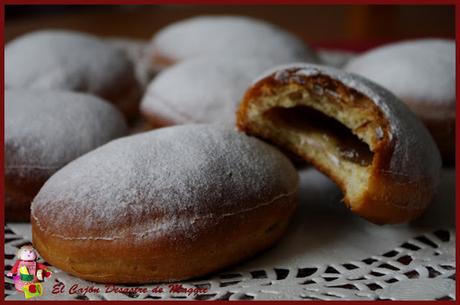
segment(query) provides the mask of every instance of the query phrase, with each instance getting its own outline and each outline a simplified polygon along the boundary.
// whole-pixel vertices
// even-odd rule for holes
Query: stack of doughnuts
[[[96,37],[86,34],[71,31],[53,30],[41,30],[21,36],[8,43],[5,48],[5,88],[12,89],[25,89],[62,90],[80,92],[93,94],[113,103],[130,119],[136,115],[141,92],[139,84],[135,76],[134,66],[124,53],[111,45]]]
[[[45,30],[24,35],[8,43],[5,49],[5,187],[6,221],[31,221],[34,246],[47,261],[64,271],[87,280],[104,283],[143,283],[176,281],[205,275],[238,263],[268,248],[281,238],[298,204],[299,178],[292,159],[310,163],[339,186],[351,212],[379,225],[412,221],[426,210],[436,192],[442,163],[439,148],[447,165],[454,150],[443,139],[451,139],[453,132],[444,138],[436,133],[445,122],[451,129],[455,118],[453,85],[455,80],[452,42],[439,40],[415,41],[377,49],[361,55],[312,49],[298,37],[273,24],[243,16],[199,16],[168,25],[155,34],[150,42],[119,38],[102,39],[88,34],[58,30]],[[410,58],[415,47],[418,51],[416,58]],[[397,78],[395,84],[387,80]]]
[[[141,105],[141,112],[151,128],[178,124],[197,123],[234,123],[234,114],[249,82],[259,74],[270,67],[285,63],[296,62],[317,62],[318,58],[309,46],[293,35],[276,26],[252,18],[235,16],[201,16],[184,20],[168,26],[156,33],[148,47],[147,56],[152,71],[163,70],[148,86]]]

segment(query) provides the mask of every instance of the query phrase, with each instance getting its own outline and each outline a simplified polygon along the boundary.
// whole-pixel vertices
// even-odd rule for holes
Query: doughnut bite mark
[[[50,178],[33,201],[31,209],[33,243],[44,259],[66,272],[91,281],[111,283],[142,283],[180,280],[210,273],[245,259],[270,246],[282,235],[297,204],[298,175],[290,161],[273,146],[234,130],[214,125],[187,125],[164,128],[112,141],[69,164]]]
[[[248,89],[237,113],[237,127],[249,134],[258,136],[292,152],[310,162],[337,183],[344,193],[344,202],[352,211],[371,221],[379,224],[404,222],[419,216],[431,201],[437,185],[441,164],[439,152],[427,130],[405,105],[385,89],[363,78],[332,68],[315,65],[300,64],[279,67],[265,74]]]
[[[128,130],[123,116],[115,107],[101,99],[88,94],[58,91],[24,90],[5,90],[5,215],[7,221],[30,221],[30,203],[48,178],[67,163],[93,149],[115,138],[125,135]]]

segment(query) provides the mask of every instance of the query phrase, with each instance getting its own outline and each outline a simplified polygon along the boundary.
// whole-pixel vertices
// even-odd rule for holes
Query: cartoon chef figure
[[[7,275],[9,277],[13,277],[14,282],[16,290],[23,292],[24,286],[36,283],[50,277],[51,273],[44,264],[38,263],[35,261],[39,258],[36,251],[32,245],[23,245],[17,252],[17,259],[14,265],[11,270]]]

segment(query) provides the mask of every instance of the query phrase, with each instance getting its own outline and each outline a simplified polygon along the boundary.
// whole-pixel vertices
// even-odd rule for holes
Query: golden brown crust
[[[223,268],[250,257],[272,245],[282,235],[297,204],[297,193],[275,199],[272,203],[241,213],[222,216],[220,221],[202,230],[193,240],[187,239],[173,232],[140,242],[128,235],[124,238],[111,240],[69,239],[64,239],[45,233],[39,226],[47,226],[47,219],[40,219],[40,225],[32,218],[32,230],[34,246],[45,260],[57,267],[69,273],[84,279],[97,282],[112,283],[142,283],[179,280],[201,276]],[[60,233],[67,235],[65,226]]]
[[[422,214],[430,203],[434,195],[435,188],[431,178],[419,178],[415,180],[411,177],[396,177],[392,174],[383,172],[376,170],[368,183],[368,189],[358,204],[358,208],[350,207],[352,211],[377,224],[390,224],[406,222],[416,218]]]
[[[167,118],[158,114],[159,113],[154,113],[145,109],[141,109],[141,112],[143,117],[146,121],[148,125],[147,128],[152,129],[177,125],[178,123],[173,121],[169,118]]]
[[[159,128],[177,125],[188,124],[196,124],[200,123],[187,114],[186,113],[175,110],[175,113],[179,115],[182,119],[175,118],[175,119],[170,116],[161,114],[164,111],[153,109],[152,111],[151,107],[141,107],[140,112],[150,128],[151,129]],[[169,101],[160,97],[152,92],[147,93],[151,99],[156,100],[158,105],[170,105]],[[171,106],[166,107],[171,109]]]
[[[176,63],[177,61],[171,58],[166,55],[162,54],[155,50],[152,53],[150,61],[150,72],[153,73],[157,73],[163,69],[164,69]]]
[[[377,224],[398,223],[414,219],[422,213],[431,201],[435,191],[437,176],[413,176],[396,172],[391,168],[397,142],[406,141],[391,133],[390,128],[391,123],[385,116],[382,110],[369,98],[327,75],[306,76],[296,75],[288,81],[278,79],[275,73],[260,80],[248,89],[237,112],[237,125],[238,129],[248,134],[260,137],[294,153],[309,162],[332,179],[342,190],[345,194],[344,202],[355,213]],[[323,87],[322,98],[326,97],[328,103],[338,103],[340,108],[363,108],[357,112],[364,116],[372,117],[372,124],[382,129],[381,137],[375,137],[370,139],[373,155],[369,178],[365,189],[359,196],[352,199],[348,196],[346,181],[338,175],[338,169],[332,169],[316,158],[310,156],[304,149],[284,138],[273,135],[270,129],[266,126],[262,127],[250,117],[250,112],[261,107],[264,97],[278,96],[281,89],[291,85],[297,89],[306,90],[314,96],[315,86]],[[409,155],[420,153],[413,147],[414,151],[405,152]],[[367,124],[362,128],[368,128]],[[359,100],[359,104],[354,103]],[[327,92],[331,92],[330,96]]]

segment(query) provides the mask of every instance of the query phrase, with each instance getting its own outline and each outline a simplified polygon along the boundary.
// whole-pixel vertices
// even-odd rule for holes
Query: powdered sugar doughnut
[[[382,85],[397,95],[421,118],[432,134],[446,162],[454,162],[455,154],[455,46],[454,40],[434,39],[420,39],[390,44],[371,50],[351,60],[344,69],[364,76]]]
[[[130,118],[137,112],[140,95],[140,89],[134,74],[134,69],[132,64],[124,54],[104,41],[93,36],[77,32],[52,30],[44,30],[30,33],[22,36],[8,43],[5,48],[5,88],[66,90],[89,93],[99,96],[115,104],[123,112]]]
[[[281,236],[297,203],[298,175],[291,163],[283,154],[268,144],[230,129],[214,125],[189,125],[170,127],[115,140],[70,163],[48,180],[32,203],[32,230],[34,246],[47,261],[66,272],[91,281],[117,283],[140,283],[177,280],[203,275],[244,259],[267,247]]]
[[[277,67],[265,73],[247,90],[237,113],[238,129],[270,141],[310,162],[318,169],[330,177],[343,191],[345,204],[355,213],[373,222],[381,224],[402,222],[414,219],[423,213],[431,202],[438,186],[441,164],[440,154],[429,132],[412,112],[388,90],[362,77],[330,67],[300,63]]]
[[[151,83],[147,89],[141,103],[141,112],[151,126],[156,127],[179,124],[194,123],[235,123],[235,113],[238,104],[253,78],[266,69],[277,64],[272,59],[260,57],[213,57],[201,57],[183,61],[161,72]]]
[[[296,61],[316,62],[316,56],[308,46],[298,38],[278,27],[260,20],[241,16],[199,16],[180,21],[167,26],[153,36],[149,49],[152,69],[157,70],[182,60],[204,55],[229,56],[264,56],[270,58],[280,64]]]
[[[10,221],[28,221],[30,203],[45,181],[55,172],[70,161],[87,152],[113,139],[124,135],[127,129],[124,119],[117,109],[105,101],[90,95],[79,93],[51,91],[41,91],[5,90],[5,167],[6,219]]]

